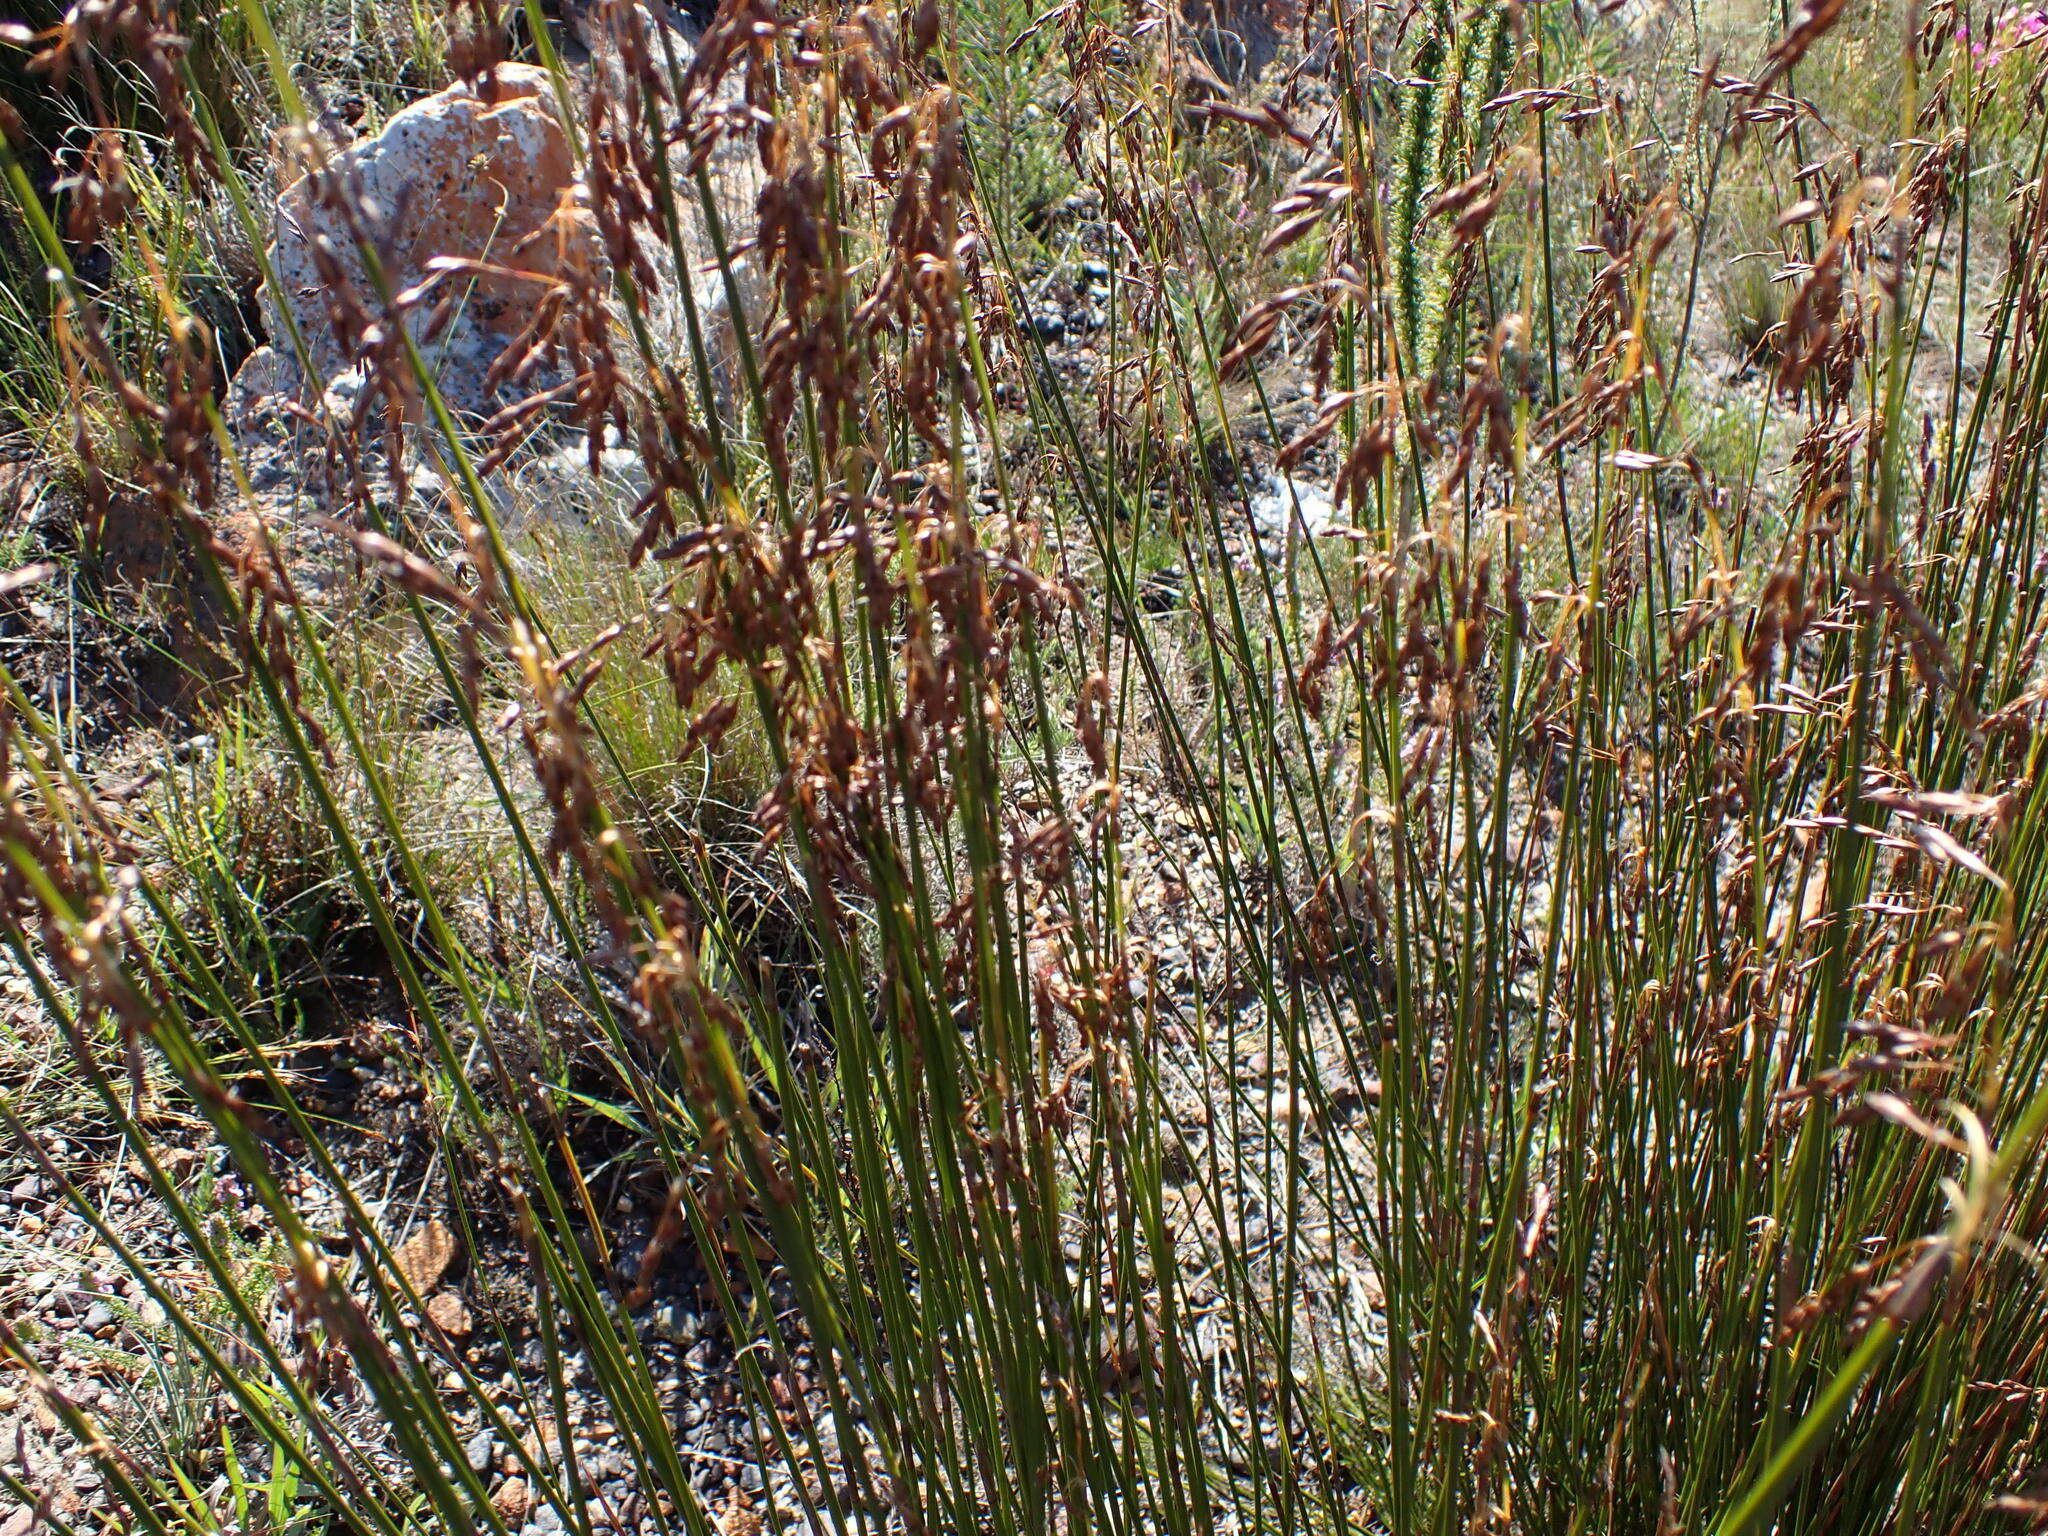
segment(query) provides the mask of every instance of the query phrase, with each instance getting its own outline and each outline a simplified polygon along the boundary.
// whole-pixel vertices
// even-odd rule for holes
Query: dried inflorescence
[[[183,67],[190,48],[173,6],[154,0],[83,0],[69,9],[60,23],[38,35],[9,22],[4,42],[38,48],[29,62],[30,71],[46,76],[52,90],[63,91],[75,75],[84,87],[97,131],[85,174],[113,190],[120,186],[119,146],[105,141],[121,120],[112,100],[116,86],[110,72],[125,59],[140,69],[148,81],[152,102],[179,161],[195,189],[221,173],[213,147],[194,110]],[[97,212],[118,214],[101,199]]]
[[[1351,1522],[1532,1529],[1561,1517],[1689,1529],[1754,1465],[1720,1429],[1827,1385],[1842,1350],[1988,1307],[1993,1254],[2039,1229],[2039,1191],[1988,1155],[2032,955],[2020,921],[2048,620],[2011,574],[2021,493],[2041,466],[2042,406],[2024,371],[1984,386],[1982,450],[1959,447],[1969,413],[1889,387],[1914,295],[1975,170],[1965,140],[1930,134],[1879,180],[1850,152],[1800,166],[1765,404],[1789,423],[1759,485],[1689,432],[1690,296],[1710,243],[1688,175],[1797,143],[1819,120],[1790,81],[1843,8],[1809,6],[1752,81],[1699,69],[1697,164],[1664,170],[1615,81],[1541,84],[1519,12],[1333,10],[1325,112],[1218,94],[1160,11],[1117,23],[1067,6],[1066,145],[1115,312],[1088,349],[1026,346],[1006,314],[1024,280],[979,222],[970,105],[935,5],[806,15],[730,0],[693,48],[645,7],[609,0],[578,20],[593,45],[576,191],[508,251],[445,255],[405,290],[370,280],[395,215],[319,157],[304,191],[338,226],[313,252],[332,334],[371,386],[342,437],[380,415],[395,479],[418,450],[439,459],[446,523],[405,528],[357,477],[335,532],[415,616],[482,751],[509,740],[539,787],[533,875],[587,991],[665,1176],[646,1246],[609,1278],[625,1316],[692,1235],[748,1271],[764,1312],[791,1273],[846,1379],[902,1376],[934,1429],[875,1412],[872,1467],[907,1530],[937,1524],[917,1459],[963,1421],[951,1384],[1005,1353],[985,1443],[939,1461],[1017,1529],[1044,1529],[1148,1490],[1105,1446],[1155,1377],[1140,1440],[1202,1465],[1223,1433],[1258,1449],[1214,1485],[1349,1498],[1363,1485],[1302,1381],[1399,1382],[1405,1500]],[[64,310],[66,355],[119,395],[139,484],[224,575],[243,652],[296,741],[320,744],[297,670],[324,634],[268,540],[221,537],[208,338],[174,326],[156,391],[128,382],[89,305]],[[702,840],[654,841],[593,706],[610,669],[646,663],[683,760],[712,764],[758,739],[754,860],[785,863],[807,909],[795,968],[827,1007],[785,1022]],[[1293,1354],[1265,1381],[1200,1382],[1159,1320],[1191,1301],[1164,1189],[1172,1068],[1222,1105],[1182,1208],[1255,1190],[1273,1224],[1214,1271],[1256,1360],[1325,1302],[1300,1297],[1334,1234],[1370,1250],[1380,1296],[1358,1356]],[[593,475],[624,448],[646,478],[623,556],[659,587],[644,609],[582,635],[553,628],[485,480],[564,428],[581,434]],[[81,855],[118,843],[14,774],[0,829],[49,879],[0,870],[14,919],[133,1044],[160,1024],[128,888]],[[550,1205],[571,1143],[548,1091],[505,1075],[481,1108],[453,1051],[455,1114],[549,1121],[532,1158],[483,1136],[540,1278],[600,1343],[613,1315],[579,1268],[602,1213]],[[1216,877],[1221,986],[1164,983],[1126,888],[1139,763],[1158,770]],[[415,358],[461,290],[511,283],[524,305],[485,381],[510,395],[472,458]],[[458,1005],[487,1057],[501,976],[430,921],[434,973],[405,1002],[434,1026]],[[2038,185],[2014,200],[2000,343],[2038,359],[2044,214]],[[1327,482],[1348,523],[1264,538],[1238,495],[1270,451],[1279,470]],[[1219,261],[1199,160],[1240,145],[1272,216]],[[297,1316],[395,1370],[333,1265],[292,1250]],[[132,213],[120,141],[96,139],[66,193],[85,231]],[[1913,1365],[1857,1401],[1860,1466],[1925,1402]],[[452,59],[484,102],[499,101],[503,16],[479,0]],[[1956,1369],[2007,1406],[2025,1353],[1955,1332]],[[1016,1420],[1043,1412],[1026,1476],[976,1483]],[[1588,158],[1579,208],[1539,146],[1554,125]],[[1969,1432],[2010,1447],[2019,1410],[1972,1403]],[[901,1140],[846,1149],[872,1093]],[[1117,1231],[1115,1258],[1069,1253],[1068,1222]],[[742,1353],[784,1382],[783,1341],[763,1328]],[[759,1388],[766,1423],[808,1427],[812,1410]],[[636,1450],[675,1451],[659,1409],[632,1425]],[[692,337],[685,355],[655,336],[674,303]],[[137,9],[133,46],[177,54]]]

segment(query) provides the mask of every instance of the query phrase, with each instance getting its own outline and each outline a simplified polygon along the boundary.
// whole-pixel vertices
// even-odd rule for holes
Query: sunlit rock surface
[[[555,279],[608,282],[602,248],[544,69],[501,64],[486,91],[464,81],[399,111],[378,133],[336,154],[327,175],[299,179],[279,199],[271,253],[291,316],[308,346],[317,380],[304,387],[282,316],[270,314],[273,356],[251,359],[249,379],[265,390],[293,389],[307,405],[340,386],[345,396],[358,358],[336,326],[352,300],[374,322],[383,309],[359,253],[353,219],[377,251],[392,290],[402,293],[434,280],[432,296],[408,309],[406,326],[421,343],[443,395],[457,411],[484,415],[520,392],[521,385],[492,385],[490,369],[531,328]],[[437,273],[431,262],[443,256],[484,263],[485,269]],[[450,317],[429,339],[428,319],[444,300]]]

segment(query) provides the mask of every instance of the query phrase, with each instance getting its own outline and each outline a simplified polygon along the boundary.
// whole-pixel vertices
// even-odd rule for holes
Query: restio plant
[[[2048,1179],[2041,456],[2048,441],[2048,202],[2036,34],[1943,4],[1868,13],[1896,120],[1874,140],[1836,129],[1800,90],[1845,39],[1845,6],[1814,0],[1721,54],[1676,22],[1643,73],[1591,10],[1322,0],[1290,12],[1291,66],[1232,90],[1200,77],[1170,6],[790,8],[727,0],[694,40],[619,0],[580,13],[596,62],[565,64],[549,16],[466,3],[449,19],[450,66],[481,80],[515,35],[556,77],[613,269],[541,280],[575,388],[478,425],[443,402],[376,245],[260,0],[235,25],[282,112],[278,150],[359,237],[366,430],[312,410],[332,453],[433,471],[444,498],[330,507],[350,601],[315,600],[279,540],[222,531],[247,511],[210,322],[181,285],[88,282],[88,246],[152,271],[178,195],[226,212],[260,253],[266,198],[164,0],[90,0],[23,44],[55,70],[149,91],[148,128],[109,95],[94,168],[49,200],[13,151],[4,168],[46,285],[5,312],[49,316],[58,398],[93,413],[82,494],[141,496],[183,533],[235,659],[233,716],[288,795],[245,835],[221,777],[173,838],[112,812],[38,698],[0,677],[0,931],[80,1082],[204,1282],[172,1284],[66,1171],[32,1105],[0,1104],[14,1138],[148,1297],[160,1356],[225,1403],[133,1440],[30,1370],[138,1531],[1003,1533],[1980,1532],[2048,1522]],[[444,1208],[407,1214],[279,1045],[307,1029],[308,916],[345,912],[385,1059],[417,1108]],[[531,435],[630,450],[647,488],[619,545],[507,525],[500,479]],[[729,1458],[760,1474],[714,1501],[660,1356],[663,1277],[690,1261],[731,1348]],[[277,1244],[260,1286],[170,1157],[163,1108],[204,1126]],[[1728,252],[1784,247],[1778,308],[1738,379],[1703,335]],[[1056,335],[1019,306],[1063,247],[1030,189],[1089,226],[1093,317]],[[459,778],[489,857],[436,858],[431,797]],[[656,259],[706,249],[734,309],[731,341]],[[568,1412],[572,1388],[595,1404],[625,1473],[597,1479]],[[754,228],[718,216],[721,153],[759,170]],[[1767,230],[1717,229],[1734,185],[1784,188]],[[1240,166],[1284,185],[1274,207],[1227,207]],[[432,729],[435,773],[406,772],[392,741]],[[2010,42],[1990,72],[1958,41],[1996,23]],[[1262,527],[1246,499],[1275,484],[1296,510]],[[454,1251],[478,1277],[465,1304],[441,1288]],[[631,1231],[605,1190],[654,1190]],[[398,658],[418,698],[375,706]],[[106,341],[149,327],[146,366]]]

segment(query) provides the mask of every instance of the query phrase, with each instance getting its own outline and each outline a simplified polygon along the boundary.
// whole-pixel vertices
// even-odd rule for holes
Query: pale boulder
[[[608,266],[545,70],[510,64],[499,66],[489,93],[462,81],[393,115],[380,132],[339,152],[320,184],[345,188],[396,292],[428,281],[432,258],[450,256],[488,262],[503,271],[442,277],[439,293],[455,300],[454,319],[430,341],[423,340],[433,302],[410,310],[406,325],[423,346],[445,398],[459,411],[482,415],[505,403],[510,387],[488,388],[490,366],[527,330],[553,278],[575,277],[608,285]],[[271,255],[293,318],[305,336],[318,378],[307,388],[289,358],[288,334],[277,315],[269,317],[276,358],[260,365],[309,404],[330,392],[358,363],[338,341],[330,316],[329,286],[315,261],[315,240],[330,241],[362,307],[374,317],[379,308],[346,218],[330,206],[315,178],[301,178],[280,196]]]

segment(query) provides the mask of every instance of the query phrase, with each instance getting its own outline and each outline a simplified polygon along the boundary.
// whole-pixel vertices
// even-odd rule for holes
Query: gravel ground
[[[1256,978],[1215,921],[1222,893],[1191,813],[1153,774],[1134,770],[1123,777],[1121,860],[1130,900],[1129,941],[1166,1048],[1159,1061],[1176,1152],[1167,1161],[1198,1354],[1225,1368],[1223,1331],[1202,1316],[1221,1304],[1213,1274],[1227,1244],[1265,1284],[1280,1274],[1282,1216],[1272,1177],[1281,1138],[1298,1125],[1311,1194],[1331,1146],[1353,1165],[1370,1165],[1362,1134],[1374,1085],[1353,1080],[1335,1015],[1306,1044],[1305,1063],[1331,1091],[1326,1114],[1310,1113],[1267,1026]],[[151,1467],[177,1457],[203,1487],[219,1475],[219,1432],[233,1417],[137,1283],[82,1219],[62,1205],[53,1181],[18,1154],[1,1163],[0,1305],[50,1386],[106,1425],[117,1444]],[[665,1262],[638,1326],[661,1394],[706,1502],[742,1528],[771,1505],[800,1521],[790,1474],[778,1464],[764,1474],[739,1394],[730,1341],[699,1260],[683,1246]],[[0,977],[11,1057],[6,1076],[33,1089],[46,1152],[160,1282],[205,1315],[214,1284],[65,1066],[66,1049],[19,975]],[[417,1246],[449,1202],[417,1088],[390,1058],[365,1060],[340,1041],[293,1062],[306,1107],[340,1125],[334,1148],[388,1239]],[[460,1359],[541,1457],[560,1455],[561,1426],[533,1408],[544,1374],[511,1235],[481,1220],[480,1248],[414,1274],[449,1330],[449,1382]],[[269,1224],[199,1120],[168,1111],[151,1120],[162,1164],[215,1237],[227,1234],[259,1311],[287,1352],[299,1345]],[[19,1369],[0,1371],[0,1457],[64,1519],[107,1514],[113,1497]],[[653,1529],[584,1362],[569,1356],[567,1432],[592,1495],[598,1531]],[[1298,1213],[1300,1316],[1325,1331],[1344,1307],[1368,1319],[1375,1291],[1357,1250],[1321,1208]],[[532,1533],[556,1528],[503,1437],[474,1409],[462,1419],[465,1454],[502,1510]],[[659,1191],[623,1178],[611,1199],[619,1273],[632,1275],[660,1208]],[[296,1148],[279,1143],[277,1165],[312,1227],[344,1253],[342,1214]],[[374,1447],[382,1431],[345,1372],[335,1372],[327,1400]],[[26,1531],[27,1511],[0,1502],[0,1532]],[[425,1329],[415,1337],[429,1354],[443,1346]],[[815,1389],[808,1402],[821,1424],[830,1423]],[[796,1366],[808,1378],[814,1363],[799,1348]]]

